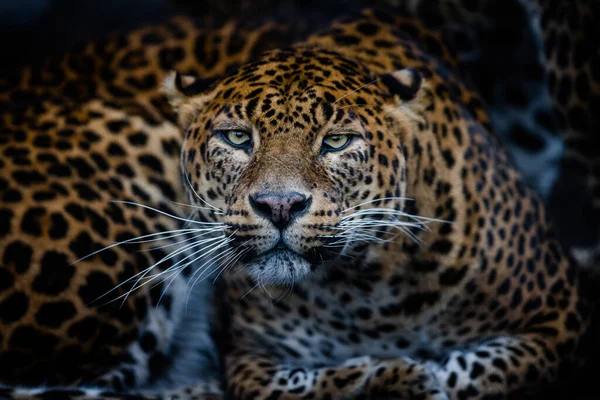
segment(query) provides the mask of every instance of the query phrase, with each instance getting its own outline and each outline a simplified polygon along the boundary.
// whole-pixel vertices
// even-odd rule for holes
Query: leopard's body
[[[117,246],[72,263],[105,246],[137,236],[181,229],[181,221],[147,209],[109,200],[134,201],[184,218],[190,210],[173,202],[189,202],[194,208],[187,227],[222,224],[226,249],[214,265],[229,269],[221,274],[228,343],[223,350],[227,393],[236,398],[356,398],[366,397],[483,398],[533,390],[554,379],[561,363],[568,360],[586,324],[578,296],[577,269],[568,261],[547,223],[543,206],[514,169],[493,132],[479,95],[461,77],[461,60],[445,47],[440,35],[413,19],[366,10],[305,39],[305,27],[267,23],[250,29],[234,22],[216,29],[181,18],[104,43],[93,44],[55,64],[25,71],[16,81],[5,83],[0,98],[2,113],[2,187],[0,251],[4,286],[0,292],[0,377],[5,384],[82,384],[99,388],[70,395],[97,396],[103,389],[118,390],[155,386],[168,398],[168,386],[189,386],[188,396],[220,397],[217,360],[209,334],[211,285],[197,286],[199,326],[184,328],[187,287],[195,277],[193,265],[155,288],[151,282],[118,301],[98,308],[97,297],[158,261],[158,266],[147,276],[176,267],[183,257],[212,250],[204,244],[161,263],[167,249],[190,236],[156,235],[161,241]],[[324,135],[353,136],[345,150],[323,150]],[[156,88],[172,68],[187,75],[170,75],[165,90],[179,118],[172,115]],[[251,144],[236,148],[222,136],[233,130],[247,134]],[[108,295],[107,301],[126,294],[134,279]],[[46,391],[36,389],[15,392],[22,397]]]

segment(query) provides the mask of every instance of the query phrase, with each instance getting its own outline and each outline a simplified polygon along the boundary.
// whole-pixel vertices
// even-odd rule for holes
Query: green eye
[[[242,131],[230,130],[232,131],[227,131],[223,133],[224,138],[232,145],[237,147],[241,147],[250,143],[251,137],[247,132]]]
[[[351,139],[351,135],[332,135],[324,138],[323,141],[324,146],[324,150],[329,151],[338,151],[344,148],[350,143]]]

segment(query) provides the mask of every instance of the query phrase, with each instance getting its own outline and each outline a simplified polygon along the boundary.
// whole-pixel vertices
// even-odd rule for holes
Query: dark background
[[[328,18],[359,8],[360,0],[317,1],[311,0],[262,0],[246,1],[241,5],[235,0],[28,0],[0,0],[0,49],[1,53],[0,74],[17,69],[22,65],[41,60],[49,56],[65,52],[77,44],[102,37],[108,32],[128,30],[145,24],[163,21],[170,16],[178,14],[213,15],[222,19],[234,16],[245,18],[254,18],[258,16],[275,16],[301,12],[303,17]]]
[[[4,71],[16,68],[23,64],[39,60],[51,55],[64,52],[78,43],[103,36],[106,32],[117,29],[127,29],[145,23],[159,20],[164,13],[174,12],[169,0],[0,0],[0,32],[3,61],[1,67]]]

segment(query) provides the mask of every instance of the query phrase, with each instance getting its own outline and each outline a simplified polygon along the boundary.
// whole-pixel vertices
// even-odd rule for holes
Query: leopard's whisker
[[[411,221],[402,220],[396,216],[392,216],[388,219],[378,218],[372,218],[366,217],[371,215],[376,216],[383,215],[385,214],[364,214],[366,215],[359,219],[354,219],[342,220],[338,227],[344,228],[347,227],[374,226],[402,226],[413,227],[425,230],[429,230],[429,224],[433,221],[429,221],[414,219]]]
[[[142,277],[155,267],[155,266],[188,249],[196,243],[194,243],[181,249],[179,249],[162,258],[161,260],[128,278],[105,293],[92,301],[88,304],[92,304],[102,298],[106,296],[137,277],[142,275]],[[127,243],[130,241],[123,241],[108,247],[101,249],[96,252],[89,255],[84,258],[86,258],[105,249],[119,245],[120,244]],[[153,236],[162,234],[165,232],[160,232],[155,234],[147,235],[145,236]],[[210,232],[205,233],[201,234],[194,237],[195,238],[201,237]],[[190,231],[198,231],[194,229]],[[186,234],[190,234],[187,231]],[[134,238],[130,240],[138,239]],[[159,239],[163,240],[164,238]]]
[[[428,217],[422,216],[414,215],[401,211],[393,209],[387,208],[370,208],[368,209],[360,210],[356,211],[350,215],[342,217],[342,220],[346,220],[354,218],[365,215],[385,215],[410,218],[410,219],[418,221],[423,221],[443,223],[451,223],[451,221]]]
[[[288,295],[292,293],[295,282],[294,276],[292,273],[291,278],[291,282],[290,284],[286,286],[286,288],[285,292],[274,301],[275,305],[277,303]]]
[[[346,257],[352,260],[354,260],[356,257],[346,254],[340,253],[336,253],[332,251],[328,250],[324,250],[329,254],[330,254],[334,256],[339,256]],[[328,247],[341,247],[339,246],[325,246]]]
[[[190,276],[189,281],[190,283],[194,279],[196,274],[201,273],[201,274],[204,272],[201,272],[202,268],[210,262],[215,261],[214,257],[213,259],[209,259],[202,264],[201,266],[197,267],[193,274]],[[238,230],[236,230],[229,235],[228,235],[224,241],[213,249],[214,250],[218,249],[229,243],[234,240],[231,238],[236,234]],[[202,258],[202,255],[201,257],[198,258]],[[228,249],[227,252],[229,251]]]
[[[147,269],[145,273],[140,277],[128,292],[112,300],[105,304],[108,304],[119,299],[124,298],[122,304],[124,304],[130,294],[134,291],[139,289],[165,274],[176,270],[183,270],[190,264],[188,263],[182,266],[177,266],[187,259],[204,250],[205,248],[198,250],[178,261],[176,263],[165,270],[146,278],[145,277],[154,267],[162,262],[175,256],[174,252],[165,257]],[[224,236],[220,237],[205,239],[201,242],[186,246],[186,248],[175,251],[179,253],[183,252],[192,248],[218,239],[222,240]],[[143,279],[147,280],[141,284],[138,283]],[[213,251],[214,250],[209,250],[207,254]]]
[[[167,285],[163,290],[159,299],[157,303],[157,307],[159,305],[163,297],[166,293],[169,287],[180,274],[186,269],[188,265],[192,264],[196,259],[204,257],[206,255],[203,255],[189,262],[182,266],[177,267],[175,272],[170,276],[166,278],[161,282],[157,283],[157,285],[165,281],[170,278],[171,278],[170,282]],[[205,254],[210,254],[218,249],[220,245],[213,249]],[[186,302],[186,312],[187,310],[187,306],[189,299],[189,293]],[[170,267],[167,271],[171,269]]]
[[[197,268],[193,275],[190,277],[189,281],[192,282],[189,286],[188,292],[188,296],[192,289],[199,280],[213,267],[216,262],[225,258],[236,252],[236,249],[232,248],[221,253],[215,257],[210,258]],[[192,261],[193,262],[205,256],[203,255]]]
[[[203,203],[209,207],[217,212],[223,213],[223,210],[209,203],[198,194],[194,188],[190,180],[189,175],[188,173],[184,173],[185,178],[189,188],[193,193],[196,197],[198,199]]]
[[[184,203],[175,201],[170,201],[173,203],[181,206],[195,209],[200,210],[207,210],[219,215],[224,215],[224,212],[222,211],[217,211],[212,208],[207,207],[203,207],[195,205],[189,204]]]
[[[172,258],[191,249],[211,242],[215,240],[221,238],[214,238],[204,239],[200,241],[187,245],[180,249],[176,250],[163,258],[154,264],[139,278],[137,280],[133,286],[129,291],[127,295],[137,289],[145,285],[145,282],[143,285],[137,286],[139,282],[143,279],[147,279],[147,281],[151,281],[159,277],[176,269],[184,269],[177,266],[192,255],[205,250],[201,249],[181,259],[171,266],[165,270],[155,274],[151,275],[151,277],[146,278],[147,273],[149,273],[155,267],[163,262]]]
[[[117,300],[123,296],[130,294],[134,290],[139,289],[138,285],[141,280],[145,278],[147,274],[151,271],[158,265],[165,261],[170,259],[194,247],[213,241],[219,238],[211,238],[207,239],[203,239],[202,241],[193,243],[185,246],[172,252],[150,266],[130,277],[102,295],[90,302],[91,304],[105,297],[122,286],[128,283],[137,277],[140,277],[135,282],[132,287],[127,293],[116,298],[104,304],[105,305]],[[177,263],[158,274],[154,274],[153,276],[159,276],[173,269],[177,264]],[[178,263],[182,261],[181,259]]]
[[[414,228],[422,230],[428,230],[424,227],[424,223],[407,222],[396,220],[365,219],[350,221],[343,221],[333,230],[339,230],[342,232],[337,232],[327,235],[323,235],[320,237],[337,237],[345,235],[356,230],[372,229],[383,228],[398,228],[402,227],[409,228]],[[389,233],[388,229],[380,232],[383,233]]]
[[[267,295],[272,302],[273,298],[273,297],[269,292],[267,288],[262,279],[262,274],[263,276],[264,272],[261,272],[257,277],[257,282],[259,283],[259,287],[261,291]]]
[[[220,269],[220,271],[214,279],[213,284],[217,280],[219,276],[225,269],[231,263],[235,264],[243,254],[250,249],[245,249],[240,252],[236,255],[239,250],[240,249],[232,248],[214,258],[207,261],[202,265],[204,266],[210,262],[214,263],[216,261],[221,260],[218,265],[211,270],[207,275],[203,277],[203,276],[207,270],[212,269],[210,265],[205,268],[203,268],[204,270],[194,281],[189,287],[187,296],[186,301],[186,309],[187,311],[187,306],[192,289],[199,283],[203,281],[210,276]],[[201,266],[198,270],[200,270]]]
[[[146,242],[139,239],[146,239],[144,238],[154,237],[167,234],[182,235],[199,231],[204,231],[204,228],[197,228],[191,229],[187,229],[179,229],[167,231],[158,232],[144,235],[128,239],[123,241],[117,242],[105,247],[95,251],[71,263],[73,265],[106,250],[120,245],[132,243],[142,243]],[[166,239],[177,236],[168,236],[166,237],[161,237],[155,240],[157,241]],[[154,241],[153,239],[148,241]]]
[[[427,229],[423,228],[424,224],[416,223],[412,222],[396,221],[389,221],[373,219],[362,219],[360,220],[354,221],[351,223],[346,222],[339,225],[338,229],[344,230],[344,231],[352,229],[366,228],[370,228],[372,227],[376,228],[391,227],[393,228],[401,226],[408,227],[412,227],[423,230]]]
[[[221,226],[225,227],[225,224],[218,222],[209,222],[194,220],[189,219],[176,216],[147,205],[130,201],[122,200],[108,200],[111,202],[138,206],[158,213],[169,217],[173,219],[193,224],[204,225]]]
[[[183,272],[184,268],[180,268],[168,277],[161,281],[156,283],[155,287],[156,286],[163,283],[168,279],[170,278],[170,280],[163,290],[162,291],[161,295],[159,298],[155,307],[156,308],[159,306],[164,296],[167,292],[167,291],[170,286],[181,273]],[[151,287],[152,288],[155,286]]]
[[[201,266],[198,267],[190,279],[188,279],[188,286],[186,297],[186,313],[189,300],[192,290],[198,282],[198,281],[204,274],[208,270],[209,270],[212,264],[213,263],[221,259],[226,258],[232,254],[236,249],[229,249],[224,252],[220,254],[213,258],[210,258],[204,262]],[[192,260],[192,263],[204,257],[204,255]],[[202,272],[194,279],[193,283],[192,280],[197,272]],[[191,285],[189,282],[192,282]]]
[[[238,253],[239,249],[230,249],[225,252],[214,258],[206,262],[205,264],[212,262],[219,261],[218,265],[211,269],[210,265],[206,267],[202,273],[198,276],[190,286],[188,292],[188,300],[192,290],[197,284],[202,282],[209,277],[219,270],[219,272],[213,281],[213,285],[215,283],[219,276],[230,263],[235,262],[249,249],[245,249]],[[204,275],[210,268],[210,272],[204,276]],[[186,304],[187,306],[187,299]]]
[[[175,238],[182,236],[187,236],[192,235],[196,232],[186,232],[175,234],[170,235],[168,236],[155,238],[151,239],[141,240],[137,240],[129,242],[126,243],[129,244],[139,244],[157,242]],[[208,230],[202,229],[199,231],[206,231],[206,233],[209,233],[215,231],[219,230],[217,229],[212,229]],[[121,242],[120,244],[126,244],[122,242]],[[141,251],[147,251],[145,250],[138,250]]]
[[[245,248],[236,256],[231,258],[229,262],[223,266],[223,264],[222,264],[218,267],[221,269],[219,273],[216,276],[213,281],[213,285],[219,277],[223,272],[231,267],[232,268],[243,255],[247,253],[252,249],[250,248]]]
[[[362,242],[382,242],[380,239],[375,236],[366,234],[355,234],[343,240],[339,240],[328,245],[326,246],[330,246],[332,247],[338,244],[344,244]]]
[[[238,248],[239,253],[231,255],[226,259],[221,261],[216,267],[208,276],[203,278],[200,282],[205,279],[213,273],[218,270],[220,270],[213,280],[213,285],[222,273],[231,266],[235,265],[240,258],[250,250],[250,248],[240,250]]]
[[[337,99],[331,104],[334,105],[338,103],[338,102],[351,94],[356,92],[378,81],[380,79],[378,78],[375,79],[363,85],[358,88],[351,91],[350,91]]]
[[[448,223],[449,222],[439,219],[412,215],[395,209],[385,208],[368,208],[370,209],[358,210],[349,215],[342,217],[339,225],[328,228],[335,233],[319,236],[334,239],[334,241],[327,244],[326,247],[336,247],[340,246],[345,247],[351,243],[362,242],[385,243],[395,241],[399,234],[393,234],[394,230],[404,234],[416,243],[421,244],[423,240],[410,228],[425,231],[431,231],[431,228],[427,225],[433,222]]]
[[[213,249],[208,250],[206,254],[209,254],[215,248],[219,248],[222,244],[227,242],[224,235],[219,236],[211,238],[200,241],[187,246],[182,250],[177,250],[179,253],[187,251],[191,249],[208,243],[212,243],[214,247]],[[203,247],[187,255],[179,260],[165,271],[161,272],[162,273],[174,268],[179,268],[180,264],[199,253],[207,250]],[[187,262],[180,268],[186,267],[191,263]]]
[[[423,239],[416,235],[415,233],[404,227],[398,229],[402,230],[414,243],[421,245],[420,244],[424,243]]]
[[[224,271],[231,271],[235,266],[241,258],[243,256],[252,250],[252,248],[249,248],[241,253],[240,253],[239,257],[227,266],[225,267]]]
[[[342,213],[345,213],[357,208],[358,208],[364,205],[382,201],[386,202],[394,200],[411,201],[415,200],[411,198],[399,197],[384,197],[382,198],[378,198],[367,201],[364,202],[359,204],[352,207],[347,208],[342,211]]]
[[[163,249],[169,247],[181,245],[183,243],[191,241],[208,234],[211,233],[219,231],[221,229],[216,229],[204,233],[199,235],[192,236],[182,240],[176,242],[170,243],[160,246],[155,247],[148,249],[144,249],[138,251],[140,252],[150,252],[156,250]],[[154,239],[157,240],[165,240],[163,239]],[[185,235],[189,235],[187,232]],[[174,236],[169,237],[172,238],[176,236]]]
[[[219,271],[211,283],[215,284],[219,277],[229,265],[232,261],[236,260],[244,251],[245,250],[239,251],[241,252],[236,251],[234,252],[224,259],[216,266],[215,267],[213,271],[200,281],[201,282],[209,276],[211,276],[214,272]]]
[[[387,234],[391,232],[385,230],[375,229],[381,226],[377,225],[367,225],[365,226],[359,226],[343,227],[344,230],[338,234],[332,235],[332,237],[336,237],[353,235],[356,232],[363,232]]]
[[[257,283],[247,291],[239,300],[240,301],[244,299],[246,297],[255,289],[259,286],[259,283]]]

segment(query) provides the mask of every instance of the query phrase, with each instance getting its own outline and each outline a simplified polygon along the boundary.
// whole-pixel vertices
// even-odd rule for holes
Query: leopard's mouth
[[[240,261],[245,264],[249,264],[258,260],[260,261],[264,261],[272,259],[285,258],[299,258],[306,259],[303,255],[296,251],[286,244],[284,240],[280,239],[279,241],[265,251],[260,252],[254,249],[246,252]]]
[[[281,248],[274,248],[264,253],[254,257],[244,263],[244,267],[250,276],[259,283],[279,286],[285,286],[302,280],[308,276],[312,269],[311,263],[302,256],[293,250]]]
[[[244,268],[252,278],[265,284],[278,285],[289,285],[290,283],[297,282],[305,278],[315,269],[338,256],[337,252],[332,252],[324,248],[313,248],[303,254],[296,251],[286,244],[285,240],[281,239],[267,250],[261,253],[254,251],[247,252],[244,257],[240,260]]]
[[[266,250],[261,252],[255,250],[246,252],[240,260],[245,263],[248,263],[259,258],[263,259],[267,259],[271,257],[278,257],[285,256],[302,258],[307,262],[315,265],[322,264],[335,258],[339,255],[339,251],[323,246],[311,248],[307,251],[303,253],[296,250],[286,243],[285,239],[282,236],[276,243]]]

